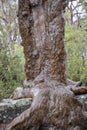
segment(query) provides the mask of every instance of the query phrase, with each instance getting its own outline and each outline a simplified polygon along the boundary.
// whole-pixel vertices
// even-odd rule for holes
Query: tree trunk
[[[64,5],[62,1],[60,0],[55,1],[43,0],[19,0],[19,13],[18,11],[19,17],[19,26],[22,39],[22,44],[24,48],[25,60],[25,67],[26,77],[27,81],[32,80],[33,80],[38,76],[43,74],[45,79],[46,78],[55,79],[60,82],[66,83],[66,76],[65,72],[66,66],[65,64],[66,56],[64,45],[64,24],[63,9]]]
[[[65,0],[19,0],[19,9],[18,13],[19,23],[19,27],[22,39],[22,44],[24,48],[25,60],[25,65],[26,79],[24,83],[24,89],[25,93],[22,94],[26,97],[27,92],[27,96],[32,95],[33,99],[32,105],[31,105],[30,109],[28,109],[6,126],[5,130],[61,130],[86,130],[87,128],[86,122],[87,118],[82,110],[82,104],[76,99],[75,98],[73,92],[69,90],[66,86],[66,54],[64,46],[64,26],[65,26],[63,14],[66,2]],[[29,91],[25,91],[25,89],[28,90]]]

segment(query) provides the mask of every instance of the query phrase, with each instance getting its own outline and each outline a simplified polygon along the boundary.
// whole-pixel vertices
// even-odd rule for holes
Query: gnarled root
[[[49,129],[56,130],[68,130],[72,129],[73,130],[77,129],[81,130],[85,130],[87,129],[87,125],[86,122],[87,118],[84,114],[82,110],[82,105],[78,100],[74,98],[73,93],[69,90],[63,85],[56,83],[58,82],[52,81],[54,82],[49,83],[49,85],[46,83],[40,83],[34,87],[39,89],[37,90],[39,90],[36,96],[34,96],[32,104],[30,108],[24,112],[18,117],[14,119],[11,123],[6,126],[5,130],[44,130],[42,129],[51,130]]]
[[[79,88],[75,88],[73,89],[72,87],[71,91],[76,95],[80,95],[87,94],[87,88],[83,87]]]
[[[77,87],[82,86],[82,82],[80,81],[77,82],[73,81],[72,80],[67,78],[67,85],[74,86],[72,87]]]

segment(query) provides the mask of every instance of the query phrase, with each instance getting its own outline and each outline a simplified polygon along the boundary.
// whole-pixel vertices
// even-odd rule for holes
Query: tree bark
[[[33,80],[38,76],[43,74],[45,79],[46,78],[55,79],[60,82],[66,83],[66,54],[64,46],[64,24],[65,26],[63,14],[64,3],[66,3],[61,1],[61,0],[54,1],[44,0],[19,0],[19,12],[18,10],[19,18],[19,26],[22,39],[22,44],[24,48],[25,60],[25,67],[26,77],[27,81],[32,80]]]
[[[66,54],[64,46],[64,28],[65,24],[63,15],[66,2],[65,0],[19,0],[19,8],[18,15],[19,23],[19,27],[22,39],[22,44],[24,48],[25,60],[25,65],[26,79],[24,83],[24,87],[28,87],[23,89],[29,90],[29,94],[27,90],[27,96],[32,95],[33,99],[30,109],[28,109],[15,119],[3,129],[8,130],[61,130],[86,130],[87,128],[86,122],[87,118],[86,113],[84,116],[84,113],[82,109],[82,104],[74,97],[74,93],[67,88],[66,85]],[[19,93],[15,94],[13,95],[19,95],[17,94]]]

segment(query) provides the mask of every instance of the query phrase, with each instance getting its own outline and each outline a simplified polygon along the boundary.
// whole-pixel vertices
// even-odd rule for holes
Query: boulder
[[[24,111],[29,108],[32,102],[32,98],[25,98],[16,100],[8,99],[3,99],[0,103],[0,124],[5,124],[6,123],[7,124],[8,123],[16,117],[18,116]]]

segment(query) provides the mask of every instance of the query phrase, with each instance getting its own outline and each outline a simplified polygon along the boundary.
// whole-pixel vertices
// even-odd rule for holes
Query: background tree
[[[9,0],[0,0],[0,99],[9,97],[11,92],[18,86],[21,86],[24,78],[24,63],[22,47],[20,45],[21,38],[20,37],[18,29],[17,12],[17,1]],[[21,77],[20,75],[21,72]]]

